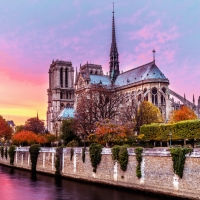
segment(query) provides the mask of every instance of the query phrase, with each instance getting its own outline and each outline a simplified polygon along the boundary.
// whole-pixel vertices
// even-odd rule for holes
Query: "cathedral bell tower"
[[[119,68],[119,64],[118,55],[119,57],[117,46],[116,40],[115,27],[114,10],[114,3],[113,5],[113,9],[112,26],[112,41],[110,51],[110,68],[109,75],[112,82],[113,83],[119,74],[120,73]]]

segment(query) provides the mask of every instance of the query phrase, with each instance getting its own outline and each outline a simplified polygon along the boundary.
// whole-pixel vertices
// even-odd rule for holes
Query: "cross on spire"
[[[155,63],[155,55],[156,51],[153,49],[152,53],[153,51],[153,60]]]

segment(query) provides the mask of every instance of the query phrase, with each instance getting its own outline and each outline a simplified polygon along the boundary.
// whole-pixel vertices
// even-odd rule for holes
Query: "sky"
[[[38,111],[40,119],[46,120],[48,77],[48,69],[53,59],[71,61],[75,68],[87,62],[102,65],[105,73],[109,71],[109,53],[111,42],[112,8],[113,1],[107,0],[98,1],[90,0],[20,0],[16,1],[10,0],[0,0],[0,113],[6,120],[14,120],[16,125],[24,124],[27,119],[31,117],[36,117]],[[196,104],[200,93],[200,36],[200,0],[169,0],[165,1],[157,0],[115,0],[115,11],[116,33],[120,65],[120,70],[125,71],[152,61],[153,59],[152,50],[156,49],[156,64],[170,81],[170,89],[182,95],[186,94],[186,98],[191,101],[194,93]]]

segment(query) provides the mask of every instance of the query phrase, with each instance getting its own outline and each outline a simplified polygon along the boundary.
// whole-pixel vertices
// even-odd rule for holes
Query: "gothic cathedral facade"
[[[59,132],[60,122],[65,115],[61,111],[66,110],[66,109],[70,111],[66,117],[73,117],[74,108],[73,110],[74,102],[74,69],[71,62],[69,61],[53,60],[50,66],[49,73],[49,87],[47,91],[48,95],[48,99],[47,118],[47,128],[50,132],[56,134],[54,135],[58,135]]]

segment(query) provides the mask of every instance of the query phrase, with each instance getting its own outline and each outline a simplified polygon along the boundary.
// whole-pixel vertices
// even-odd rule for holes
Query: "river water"
[[[99,186],[92,184],[63,179],[59,180],[55,180],[55,178],[50,176],[38,174],[34,176],[29,172],[17,169],[13,169],[5,166],[0,166],[0,200],[130,200],[156,200],[173,199],[171,198],[156,197],[149,194],[144,194],[138,193],[134,191],[127,191],[117,188],[111,188],[108,186]]]

